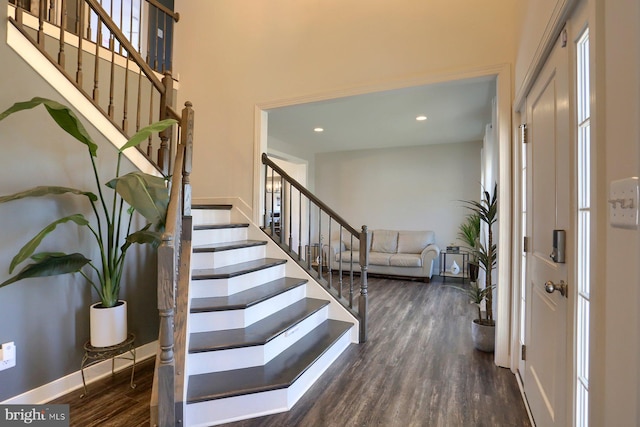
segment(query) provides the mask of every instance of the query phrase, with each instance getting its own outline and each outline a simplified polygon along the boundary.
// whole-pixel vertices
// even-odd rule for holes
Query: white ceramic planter
[[[91,305],[90,310],[90,342],[93,347],[109,347],[120,343],[126,340],[127,336],[127,306],[126,301],[120,300],[114,307],[106,308],[102,308],[100,302]]]

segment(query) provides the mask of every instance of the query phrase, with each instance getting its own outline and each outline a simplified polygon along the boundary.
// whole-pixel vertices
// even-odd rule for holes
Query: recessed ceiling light
[[[427,116],[423,115],[420,115],[416,117],[416,120],[419,121],[423,121],[427,120]]]
[[[318,132],[323,132],[324,130],[324,129],[320,127],[316,127],[315,129],[314,127],[314,131],[320,133]]]

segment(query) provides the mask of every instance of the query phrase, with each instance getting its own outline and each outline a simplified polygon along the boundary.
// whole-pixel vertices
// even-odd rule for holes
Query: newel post
[[[367,338],[367,321],[368,299],[368,284],[367,273],[369,261],[370,237],[367,226],[363,224],[359,239],[360,245],[359,251],[360,255],[359,261],[361,268],[361,279],[359,303],[360,327],[360,343],[366,342]]]
[[[159,341],[160,353],[158,371],[159,386],[158,391],[158,404],[160,425],[166,425],[163,420],[175,420],[174,385],[175,380],[174,359],[174,314],[175,300],[174,277],[175,268],[174,241],[172,234],[164,233],[162,237],[162,243],[158,249],[158,288],[157,292],[160,323],[159,328]]]

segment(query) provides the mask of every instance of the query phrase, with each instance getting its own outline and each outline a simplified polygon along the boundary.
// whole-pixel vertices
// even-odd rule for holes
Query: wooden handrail
[[[328,292],[358,319],[360,327],[359,334],[359,341],[364,343],[367,339],[368,275],[370,240],[371,235],[365,225],[358,231],[326,204],[270,159],[264,152],[260,158],[265,166],[264,217],[264,230],[274,240],[311,274],[316,276],[319,283],[326,284]],[[324,257],[329,255],[333,223],[338,224],[340,242],[344,241],[343,230],[351,236],[351,253],[353,258],[353,239],[358,239],[359,257],[357,261],[360,266],[360,291],[356,310],[354,303],[353,274],[352,264],[350,262],[350,278],[347,301],[343,294],[342,262],[340,266],[337,291],[332,285],[331,262],[327,257],[328,280],[324,280],[323,271]],[[312,221],[311,210],[312,205],[318,209],[317,230],[319,262],[312,260],[311,246],[312,236]],[[292,213],[293,188],[299,192],[299,218],[294,219]],[[323,214],[328,218],[329,245],[325,246],[323,240]],[[303,195],[308,200],[309,210],[309,219],[302,219],[302,201]],[[307,220],[307,252],[303,257],[303,223]],[[275,192],[280,192],[280,211],[275,215]],[[293,229],[297,232],[298,248],[294,248]],[[271,213],[267,208],[269,191],[271,195]],[[280,179],[278,187],[275,181],[275,172]],[[271,177],[271,189],[266,185]],[[272,177],[267,176],[270,168]],[[317,273],[312,270],[312,266],[317,269]],[[290,235],[285,239],[286,232]],[[297,219],[297,229],[294,223]]]
[[[157,1],[155,0],[144,0],[148,3],[152,5],[171,17],[176,23],[178,22],[180,17],[179,13],[173,11],[169,9]]]
[[[288,174],[280,167],[270,159],[266,153],[262,153],[262,163],[270,167],[271,168],[298,190],[316,205],[320,207],[323,211],[327,213],[338,222],[342,224],[345,228],[355,235],[359,235],[359,232],[321,200]]]

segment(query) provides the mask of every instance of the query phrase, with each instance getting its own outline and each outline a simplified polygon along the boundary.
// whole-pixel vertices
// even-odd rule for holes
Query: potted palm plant
[[[478,252],[480,240],[480,216],[474,212],[467,215],[464,222],[459,225],[458,234],[458,238],[464,243],[465,247],[469,252],[469,259],[468,264],[470,283],[476,283],[479,269],[478,256]]]
[[[126,254],[132,244],[150,244],[157,247],[161,240],[169,197],[166,177],[155,176],[141,172],[134,172],[120,176],[121,157],[124,150],[136,146],[154,133],[159,132],[176,123],[176,120],[164,120],[145,127],[138,132],[119,150],[115,177],[104,184],[113,191],[102,188],[95,161],[98,147],[74,113],[67,107],[55,101],[43,98],[34,98],[29,101],[16,103],[0,115],[0,122],[13,113],[43,105],[56,123],[66,132],[82,144],[87,152],[94,174],[97,193],[72,188],[55,186],[40,186],[14,194],[0,197],[0,203],[33,197],[56,196],[67,194],[82,196],[89,202],[94,217],[92,222],[81,213],[74,214],[57,219],[40,231],[21,248],[10,263],[9,274],[13,274],[16,267],[30,260],[18,273],[1,283],[2,287],[24,279],[79,272],[96,292],[99,300],[91,309],[91,345],[98,347],[106,347],[120,343],[127,338],[126,313],[126,303],[118,299]],[[99,253],[99,259],[92,260],[77,252],[36,252],[43,239],[59,226],[71,223],[87,228],[95,240]],[[147,224],[137,230],[132,230],[134,210],[139,213],[147,220]],[[105,320],[105,314],[115,312],[120,316],[118,320]]]
[[[470,302],[478,306],[478,317],[471,322],[472,336],[475,348],[488,352],[494,351],[495,333],[495,322],[493,318],[493,292],[495,288],[492,272],[496,265],[497,257],[497,246],[493,241],[493,226],[497,219],[497,184],[494,184],[493,195],[485,190],[481,201],[463,201],[465,207],[471,210],[471,215],[477,215],[481,224],[486,224],[486,243],[482,243],[478,238],[476,254],[480,268],[485,271],[485,278],[483,286],[478,283],[473,284],[468,288],[456,287],[468,295]],[[482,306],[483,302],[485,306],[485,316],[483,317]]]

